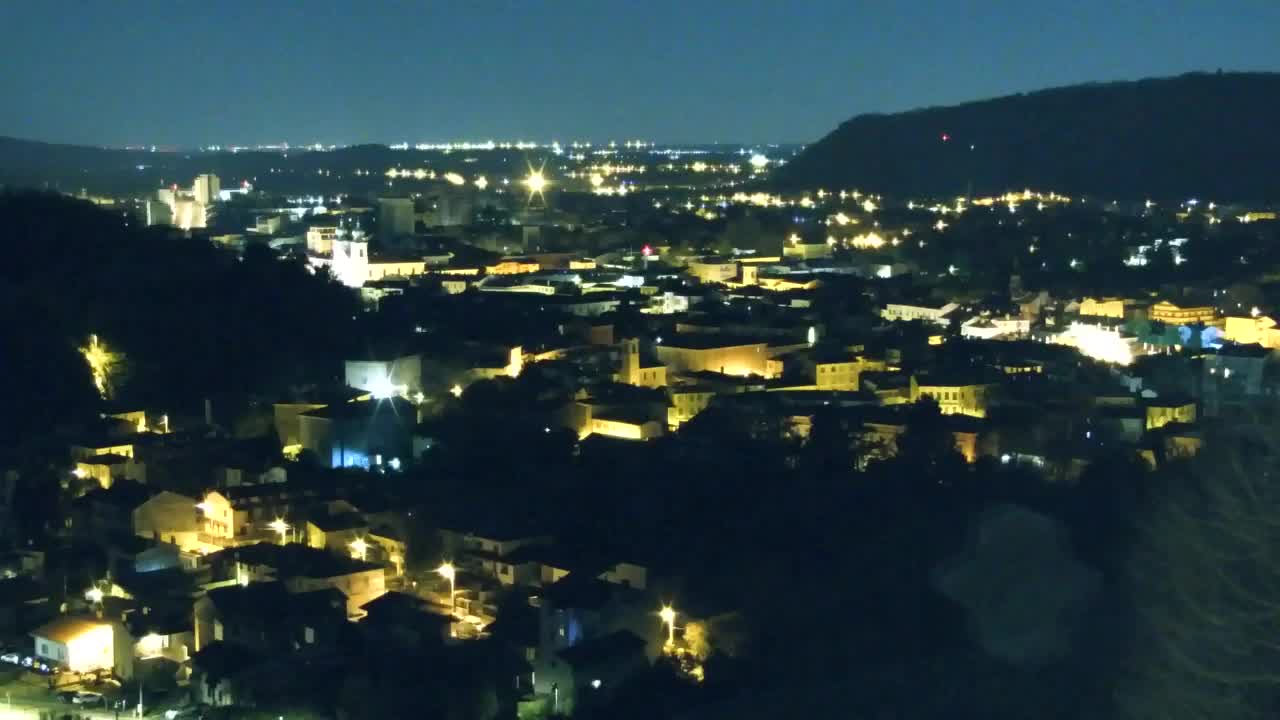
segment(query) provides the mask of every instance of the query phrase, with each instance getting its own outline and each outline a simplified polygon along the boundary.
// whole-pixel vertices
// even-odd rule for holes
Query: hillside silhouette
[[[776,171],[771,179],[780,188],[856,188],[885,193],[962,195],[1026,187],[1131,200],[1148,199],[1280,200],[1280,134],[1273,121],[1280,113],[1280,73],[1191,73],[1178,77],[1064,87],[944,107],[936,107],[895,114],[867,114],[850,119]]]

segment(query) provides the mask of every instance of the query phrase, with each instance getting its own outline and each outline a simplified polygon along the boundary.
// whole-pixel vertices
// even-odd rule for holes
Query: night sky
[[[1280,3],[1275,0],[1075,0],[1071,2],[980,0],[817,0],[809,1],[593,0],[402,2],[308,0],[0,2],[0,135],[95,144],[335,143],[507,139],[549,140],[642,138],[661,142],[810,141],[852,115],[943,104],[1084,81],[1130,79],[1196,70],[1280,70]]]

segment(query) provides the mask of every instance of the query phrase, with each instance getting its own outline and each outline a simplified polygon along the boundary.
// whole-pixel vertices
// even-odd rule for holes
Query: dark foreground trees
[[[1139,537],[1130,568],[1134,604],[1138,611],[1137,639],[1121,694],[1125,715],[1136,720],[1211,718],[1218,720],[1250,720],[1275,717],[1280,708],[1280,445],[1276,442],[1273,422],[1237,426],[1215,434],[1203,455],[1174,469],[1139,523]]]

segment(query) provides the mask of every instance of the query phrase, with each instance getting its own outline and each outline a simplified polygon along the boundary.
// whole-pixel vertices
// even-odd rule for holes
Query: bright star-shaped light
[[[537,170],[530,172],[523,182],[528,189],[531,195],[541,195],[549,184],[541,170]]]

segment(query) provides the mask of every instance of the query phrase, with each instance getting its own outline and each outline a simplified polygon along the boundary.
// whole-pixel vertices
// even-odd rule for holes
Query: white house
[[[81,673],[97,670],[111,670],[119,677],[127,678],[132,676],[132,641],[122,629],[118,630],[112,623],[89,617],[62,616],[30,633],[34,640],[34,654],[57,666]]]

